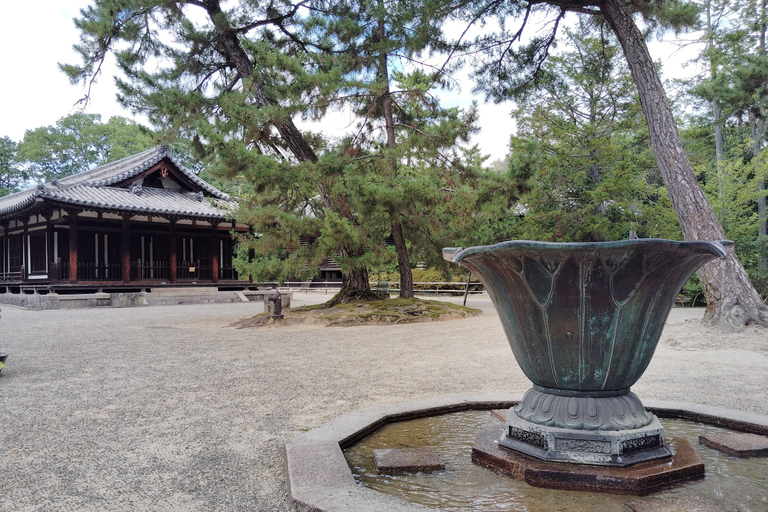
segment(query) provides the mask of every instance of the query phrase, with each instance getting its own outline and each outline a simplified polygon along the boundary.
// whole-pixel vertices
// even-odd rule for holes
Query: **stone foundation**
[[[472,462],[499,471],[513,478],[524,481],[530,485],[546,488],[642,495],[664,486],[686,480],[703,477],[705,471],[704,464],[685,440],[674,440],[675,453],[669,458],[638,463],[628,467],[611,467],[582,464],[577,465],[538,459],[501,447],[497,441],[502,430],[501,426],[491,426],[481,431],[472,449]]]

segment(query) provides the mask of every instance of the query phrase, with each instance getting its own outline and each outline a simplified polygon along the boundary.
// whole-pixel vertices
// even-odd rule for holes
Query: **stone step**
[[[209,289],[189,290],[185,289],[183,290],[176,290],[173,294],[168,290],[164,290],[163,293],[152,292],[143,294],[145,299],[149,305],[199,304],[214,303],[225,303],[242,302],[242,299],[236,291],[226,291],[222,292],[215,289]]]

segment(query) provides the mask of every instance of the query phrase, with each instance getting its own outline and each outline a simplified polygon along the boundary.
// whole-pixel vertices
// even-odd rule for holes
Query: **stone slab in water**
[[[541,460],[500,447],[498,441],[504,427],[498,426],[490,426],[481,431],[472,449],[472,461],[477,464],[498,470],[516,479],[522,480],[533,486],[560,489],[640,495],[649,493],[657,488],[682,481],[704,476],[704,464],[691,447],[689,443],[681,439],[670,440],[676,449],[672,459],[644,462],[626,467],[613,467],[569,464]]]
[[[495,409],[490,412],[495,416],[495,417],[502,421],[506,421],[506,419],[509,409]]]
[[[393,474],[407,472],[414,472],[437,471],[445,469],[445,464],[433,448],[407,448],[405,449],[383,449],[373,450],[373,456],[375,465],[378,473]]]
[[[624,507],[627,512],[724,512],[723,509],[710,502],[698,497],[681,497],[679,498],[651,498],[643,500],[630,501],[625,503]]]
[[[751,456],[768,456],[768,437],[755,434],[743,433],[735,433],[733,434],[725,434],[705,435],[699,436],[699,442],[711,448],[731,455],[744,457]]]

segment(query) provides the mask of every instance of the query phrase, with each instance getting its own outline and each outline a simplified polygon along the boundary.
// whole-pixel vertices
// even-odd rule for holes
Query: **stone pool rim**
[[[363,510],[374,512],[412,512],[434,510],[424,506],[407,502],[356,484],[342,450],[390,423],[471,410],[505,409],[516,405],[522,398],[523,394],[490,394],[485,395],[450,395],[414,401],[380,405],[348,412],[294,438],[286,444],[286,470],[290,508],[300,512],[356,512]],[[644,400],[645,408],[660,417],[690,420],[743,432],[768,435],[768,416],[754,413],[692,403],[651,400]]]

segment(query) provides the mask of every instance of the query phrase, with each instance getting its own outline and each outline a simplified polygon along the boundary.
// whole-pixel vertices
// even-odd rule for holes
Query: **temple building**
[[[175,160],[168,146],[163,145],[105,165],[0,198],[0,293],[32,290],[41,292],[74,290],[85,286],[116,289],[148,285],[217,284],[237,281],[238,277],[233,265],[234,233],[248,231],[249,227],[232,220],[237,203],[229,196],[198,177]]]

